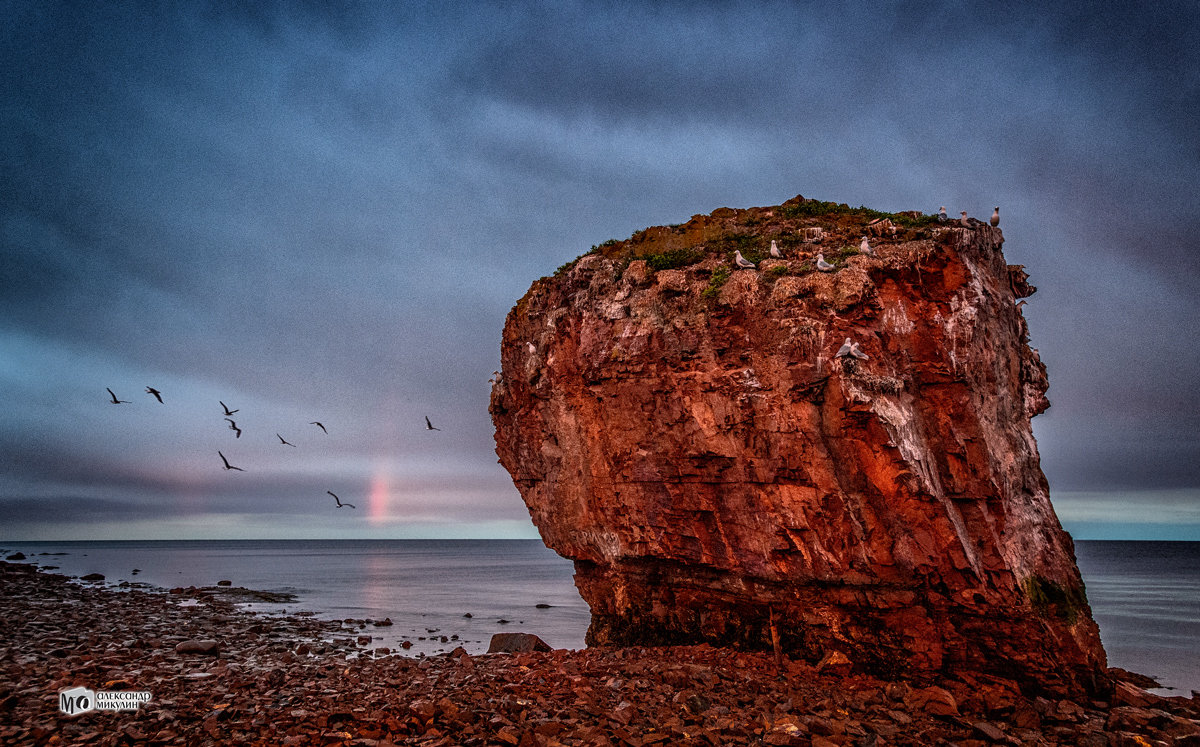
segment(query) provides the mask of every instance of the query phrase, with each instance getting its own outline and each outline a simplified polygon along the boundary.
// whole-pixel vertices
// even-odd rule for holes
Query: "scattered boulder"
[[[824,656],[817,666],[818,671],[824,674],[836,676],[844,676],[850,673],[853,667],[853,663],[850,658],[840,651],[836,650],[832,650]]]
[[[210,640],[190,639],[178,643],[175,647],[176,653],[185,654],[194,654],[215,656],[220,654],[220,643],[215,640]]]
[[[227,587],[232,586],[232,580],[220,580],[217,582],[217,586]]]
[[[16,561],[25,560],[26,556],[21,552],[16,552],[5,559],[9,561]]]
[[[93,582],[105,580],[105,575],[98,573],[91,573],[81,577],[81,580]]]
[[[517,633],[497,633],[492,636],[489,646],[488,653],[525,653],[538,651],[549,652],[553,649],[536,635],[532,634],[516,632]]]

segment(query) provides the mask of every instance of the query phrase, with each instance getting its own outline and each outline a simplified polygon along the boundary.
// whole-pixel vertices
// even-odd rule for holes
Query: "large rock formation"
[[[1031,347],[1017,299],[1034,293],[1021,267],[1004,263],[1001,230],[974,222],[969,228],[912,213],[889,215],[797,198],[775,208],[720,209],[679,226],[647,229],[622,242],[609,242],[534,284],[510,313],[503,333],[502,375],[491,394],[498,450],[547,545],[575,562],[577,587],[592,609],[589,645],[707,641],[765,649],[776,639],[784,651],[815,661],[835,649],[869,670],[914,676],[966,669],[1015,678],[1034,689],[1076,693],[1094,688],[1106,662],[1074,559],[1073,544],[1053,513],[1029,419],[1047,408],[1045,368]],[[869,359],[838,359],[834,355],[847,336],[858,342]],[[759,262],[757,269],[734,269],[734,249]],[[820,250],[837,268],[818,273],[812,263]],[[858,253],[859,237],[870,231],[874,255]],[[766,258],[773,239],[786,259]]]

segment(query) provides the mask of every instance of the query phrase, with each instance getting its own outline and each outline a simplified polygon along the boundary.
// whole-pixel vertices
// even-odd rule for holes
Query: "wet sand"
[[[968,675],[938,683],[891,682],[785,659],[707,647],[595,649],[472,656],[461,650],[424,658],[364,652],[359,636],[371,635],[361,621],[324,621],[305,616],[255,615],[238,607],[256,592],[219,587],[201,590],[115,589],[76,581],[23,564],[0,562],[0,744],[516,745],[520,747],[566,745],[920,745],[943,744],[1200,745],[1200,699],[1158,697],[1123,682],[1107,702],[1025,698],[1007,681]],[[92,712],[69,716],[59,710],[59,691],[79,686],[106,691],[150,691],[152,700],[134,711]],[[189,648],[202,650],[216,641],[216,653],[186,653]]]

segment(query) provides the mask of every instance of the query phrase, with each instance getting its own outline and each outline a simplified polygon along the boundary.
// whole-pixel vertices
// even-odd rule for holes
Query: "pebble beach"
[[[372,621],[254,614],[240,605],[257,597],[253,590],[217,586],[200,589],[111,588],[39,570],[31,565],[2,562],[0,570],[0,743],[7,745],[259,744],[264,745],[515,745],[519,747],[566,745],[963,745],[1200,745],[1200,697],[1156,696],[1142,689],[1155,683],[1115,669],[1119,681],[1106,700],[1075,701],[1022,695],[1011,681],[967,674],[939,682],[886,681],[854,672],[852,662],[830,660],[824,666],[705,646],[657,648],[597,648],[472,655],[460,648],[439,655],[414,657],[364,646]],[[149,692],[149,700],[133,710],[64,713],[59,694],[77,689]]]

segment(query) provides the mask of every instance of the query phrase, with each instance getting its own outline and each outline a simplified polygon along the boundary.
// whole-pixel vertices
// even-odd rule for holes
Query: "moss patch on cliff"
[[[1054,616],[1064,620],[1069,624],[1073,624],[1077,618],[1079,613],[1087,603],[1086,594],[1082,587],[1065,587],[1054,581],[1035,574],[1021,581],[1021,587],[1034,610],[1041,617]]]

